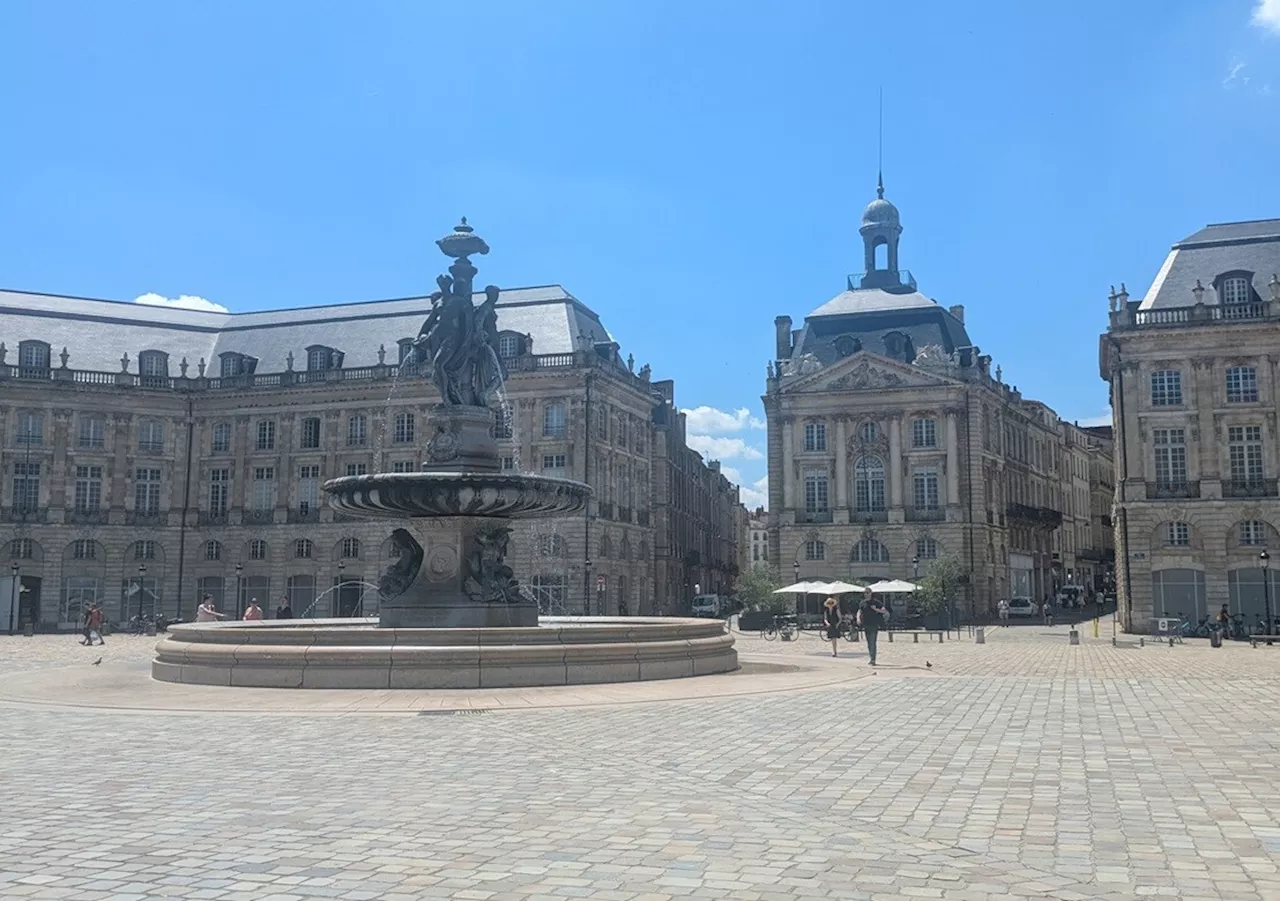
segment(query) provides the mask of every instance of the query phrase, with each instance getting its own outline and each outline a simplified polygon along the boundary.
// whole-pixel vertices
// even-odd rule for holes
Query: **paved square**
[[[1064,627],[1024,626],[990,633],[988,643],[884,644],[875,676],[857,644],[835,661],[814,633],[789,644],[739,637],[746,671],[732,694],[702,699],[581,694],[582,706],[507,705],[472,715],[423,715],[417,708],[288,710],[290,692],[217,688],[220,710],[152,711],[158,696],[143,676],[152,641],[114,636],[103,650],[77,647],[74,638],[0,638],[0,898],[383,899],[457,898],[490,901],[537,899],[924,899],[1280,899],[1280,648],[1110,645],[1109,633],[1070,648]],[[109,696],[115,709],[49,705],[34,687],[73,683],[86,703]],[[767,682],[769,666],[797,668],[804,678]]]

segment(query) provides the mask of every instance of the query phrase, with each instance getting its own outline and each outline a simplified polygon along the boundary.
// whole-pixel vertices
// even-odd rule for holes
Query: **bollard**
[[[1140,647],[1145,647],[1145,637],[1140,637],[1140,639],[1139,643]]]
[[[1223,645],[1221,631],[1215,630],[1210,633],[1210,644],[1212,648],[1221,648]]]
[[[1072,628],[1069,633],[1069,645],[1080,645],[1080,636],[1078,630],[1074,628]]]
[[[984,627],[980,626],[976,628],[975,639],[975,644],[985,644],[985,634]]]

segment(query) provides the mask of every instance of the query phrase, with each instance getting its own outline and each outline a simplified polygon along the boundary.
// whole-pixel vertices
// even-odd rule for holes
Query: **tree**
[[[953,555],[946,555],[932,562],[925,577],[920,581],[917,599],[922,607],[929,613],[938,613],[949,610],[951,605],[959,595],[967,578],[967,571],[958,558]]]
[[[746,609],[777,612],[785,612],[793,606],[794,601],[786,596],[772,593],[778,588],[783,587],[776,568],[770,565],[751,566],[737,578],[738,593]]]

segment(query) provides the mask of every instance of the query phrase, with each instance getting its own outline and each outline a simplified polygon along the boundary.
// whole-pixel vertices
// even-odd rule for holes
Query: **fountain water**
[[[493,430],[493,402],[502,398],[503,364],[497,352],[496,305],[500,290],[489,285],[479,306],[474,302],[472,254],[487,254],[489,247],[464,221],[437,244],[453,261],[431,298],[430,312],[407,358],[419,372],[427,368],[442,401],[427,416],[424,471],[350,476],[325,483],[331,507],[347,515],[395,520],[390,538],[397,557],[378,581],[378,620],[330,619],[176,625],[158,646],[152,677],[165,681],[285,687],[402,688],[486,687],[628,681],[725,672],[738,666],[732,640],[719,621],[612,617],[540,617],[536,600],[518,582],[506,560],[513,519],[551,519],[547,540],[555,544],[559,529],[553,519],[582,512],[592,490],[578,481],[525,472],[503,471]],[[568,559],[554,548],[562,589],[567,591]]]

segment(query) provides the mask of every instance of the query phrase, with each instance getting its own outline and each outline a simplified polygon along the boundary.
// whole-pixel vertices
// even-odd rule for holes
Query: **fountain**
[[[453,262],[438,279],[430,310],[410,353],[414,370],[428,373],[441,398],[428,417],[424,471],[335,478],[324,485],[332,508],[348,515],[396,520],[391,538],[398,557],[380,578],[378,620],[339,619],[204,623],[176,625],[158,645],[151,675],[160,681],[272,687],[375,688],[450,688],[572,684],[668,678],[725,672],[738,667],[732,638],[719,621],[646,617],[542,618],[505,561],[512,520],[562,516],[582,511],[592,492],[588,485],[568,479],[502,471],[492,425],[505,374],[497,349],[496,304],[501,291],[490,285],[476,304],[472,255],[488,253],[489,247],[464,220],[437,245]]]

